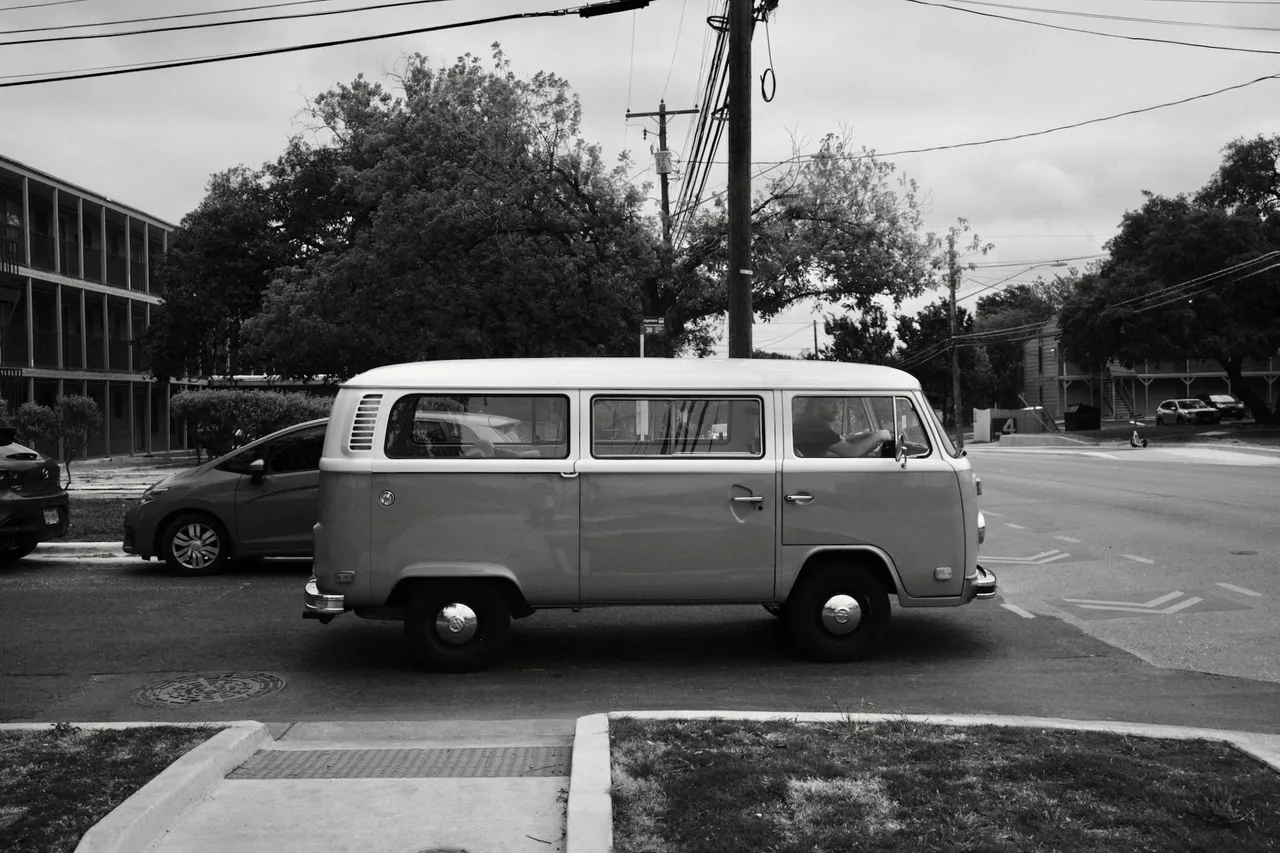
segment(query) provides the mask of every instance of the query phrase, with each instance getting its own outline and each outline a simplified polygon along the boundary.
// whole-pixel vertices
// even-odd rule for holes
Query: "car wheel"
[[[1181,415],[1177,415],[1175,421],[1175,425],[1181,425],[1185,422]]]
[[[19,561],[31,553],[39,543],[39,539],[31,534],[16,534],[0,545],[0,565],[7,566]]]
[[[168,566],[174,573],[184,576],[200,576],[216,574],[224,569],[228,561],[229,543],[223,526],[212,516],[202,513],[186,513],[177,517],[167,526],[161,540],[161,553]]]
[[[1159,416],[1158,415],[1155,422],[1157,427],[1158,426],[1163,426],[1164,424],[1163,418]]]
[[[884,586],[871,570],[864,566],[845,564],[825,566],[802,576],[786,602],[785,618],[792,637],[800,649],[816,660],[831,662],[859,661],[870,655],[889,627],[890,611],[888,596]]]
[[[459,673],[483,669],[497,660],[505,651],[509,638],[511,619],[511,608],[502,590],[493,581],[479,580],[426,582],[414,592],[409,601],[404,623],[405,638],[411,657],[421,666],[439,672]]]

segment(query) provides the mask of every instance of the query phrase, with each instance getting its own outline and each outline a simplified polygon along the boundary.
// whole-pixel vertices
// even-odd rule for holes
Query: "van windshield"
[[[925,415],[931,422],[936,432],[940,437],[943,451],[954,458],[958,458],[962,455],[957,449],[947,431],[943,426],[936,413],[931,406],[927,405],[921,408]]]

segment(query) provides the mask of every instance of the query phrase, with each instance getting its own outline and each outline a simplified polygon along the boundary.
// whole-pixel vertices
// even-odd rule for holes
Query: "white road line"
[[[1021,530],[1026,529],[1024,526],[1016,524],[1008,523],[1004,523],[1004,526],[1014,529],[1018,529]]]
[[[989,510],[984,511],[984,515],[999,518],[1004,517],[1004,514],[990,511]]]
[[[1235,592],[1249,596],[1262,597],[1262,594],[1245,588],[1230,584],[1221,582],[1217,582],[1216,585]]]
[[[1033,619],[1036,617],[1033,614],[1015,605],[1009,604],[1001,604],[1002,607],[1026,619]]]
[[[1139,563],[1148,564],[1154,564],[1155,561],[1150,559],[1135,555],[1129,554],[1119,554],[1121,556]]]
[[[1134,602],[1064,598],[1063,601],[1084,605],[1099,605],[1146,608],[1152,608],[1173,600],[1184,594],[1180,591],[1174,591],[1165,595],[1146,602]]]
[[[1079,544],[1081,540],[1066,536],[1057,535],[1052,538],[1067,542]]]

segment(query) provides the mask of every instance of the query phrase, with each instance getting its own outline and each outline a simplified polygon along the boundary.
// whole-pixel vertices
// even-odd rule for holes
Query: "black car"
[[[1244,403],[1230,394],[1215,393],[1217,394],[1199,394],[1197,398],[1217,410],[1221,418],[1245,419],[1247,415],[1247,409]]]
[[[26,557],[40,542],[65,535],[69,521],[68,496],[61,484],[58,464],[39,453],[15,442],[13,429],[0,427],[0,565],[8,565]]]

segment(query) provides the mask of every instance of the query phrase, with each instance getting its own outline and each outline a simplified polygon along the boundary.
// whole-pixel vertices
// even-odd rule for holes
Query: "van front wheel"
[[[404,624],[405,637],[411,655],[419,665],[435,671],[457,673],[483,669],[497,660],[505,650],[510,633],[511,609],[502,591],[493,583],[480,580],[426,582],[412,595],[406,612]]]
[[[785,616],[789,630],[798,647],[814,659],[830,662],[858,661],[867,658],[888,629],[890,617],[888,595],[882,582],[867,568],[860,566],[836,566],[832,565],[805,575],[798,583],[787,600]]]

